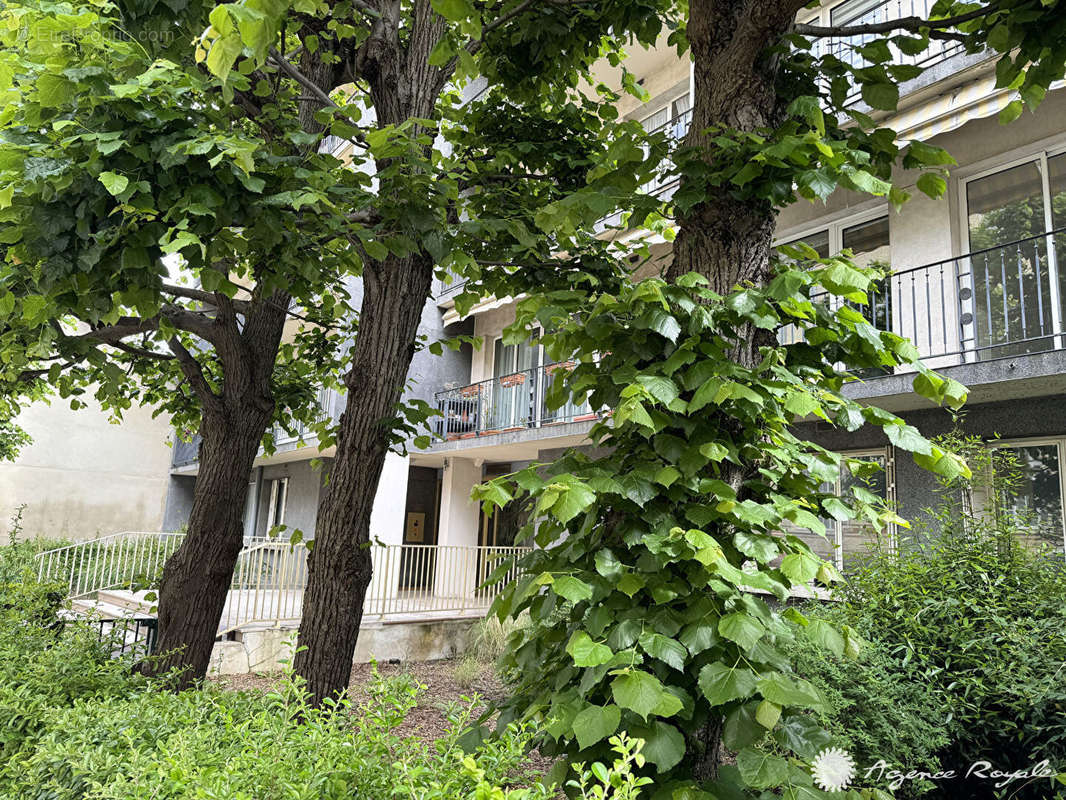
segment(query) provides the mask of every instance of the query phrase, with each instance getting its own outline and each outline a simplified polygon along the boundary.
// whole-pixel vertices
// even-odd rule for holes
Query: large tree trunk
[[[703,160],[714,163],[714,143],[705,130],[722,126],[747,133],[780,124],[785,103],[776,93],[777,59],[766,52],[766,46],[781,39],[806,0],[691,0],[687,33],[693,57],[693,121],[685,145],[700,148]],[[671,280],[693,271],[705,277],[713,290],[724,295],[742,282],[764,287],[771,277],[771,255],[776,219],[772,204],[762,201],[739,202],[726,191],[712,191],[677,220],[679,229],[674,245],[674,257],[666,276]],[[722,721],[713,717],[687,736],[688,751],[694,776],[706,782],[718,778]],[[739,331],[732,359],[746,368],[759,363],[759,347],[773,342],[773,333],[752,327]],[[738,466],[722,462],[722,477],[739,492],[755,465]]]
[[[167,561],[161,578],[158,601],[158,658],[144,663],[143,670],[159,676],[177,670],[176,688],[185,688],[205,677],[237,558],[243,545],[243,518],[248,478],[264,434],[273,417],[274,407],[271,379],[285,324],[289,295],[279,291],[266,300],[254,300],[240,327],[230,305],[220,297],[217,319],[217,338],[213,343],[222,368],[222,393],[216,394],[204,380],[200,367],[186,353],[181,366],[204,405],[198,470],[186,535],[179,549]]]
[[[201,427],[202,442],[192,508],[184,541],[165,565],[159,591],[159,638],[156,646],[161,658],[151,664],[154,674],[163,674],[173,669],[179,669],[178,686],[184,688],[205,676],[238,555],[243,545],[243,516],[248,478],[269,418],[259,414],[231,420],[205,418]]]
[[[433,263],[425,258],[390,259],[367,270],[364,275],[365,292],[351,367],[345,378],[348,398],[338,431],[336,457],[319,507],[314,546],[311,551],[295,669],[305,680],[315,702],[342,694],[348,686],[363,610],[363,602],[372,574],[369,533],[371,515],[380,476],[389,447],[390,429],[384,421],[395,413],[415,349],[414,344],[420,317],[431,286]]]

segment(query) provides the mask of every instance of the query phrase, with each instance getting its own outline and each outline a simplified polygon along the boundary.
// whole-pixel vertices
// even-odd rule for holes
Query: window
[[[995,446],[1012,450],[1015,454],[1020,483],[1016,496],[1007,498],[1008,510],[1024,519],[1028,531],[1025,542],[1033,546],[1051,547],[1060,552],[1066,547],[1066,531],[1063,514],[1063,454],[1066,447],[1066,439],[1016,442],[996,442]]]
[[[903,17],[914,16],[929,19],[936,0],[911,0],[904,2],[885,0],[845,0],[834,4],[829,4],[810,15],[801,16],[800,21],[818,25],[849,26],[882,23]],[[847,38],[819,39],[816,44],[816,53],[830,53],[855,67],[865,66],[869,64],[854,48],[868,43],[877,37],[871,33]],[[932,40],[924,51],[915,55],[902,54],[893,44],[894,63],[903,63],[927,65],[961,50],[961,46],[953,42]]]
[[[258,486],[257,481],[254,479],[249,481],[246,492],[245,506],[242,517],[243,521],[244,537],[247,539],[255,536],[255,531],[257,512],[257,492]]]
[[[981,359],[996,358],[1052,349],[1066,317],[1066,276],[1062,275],[1066,260],[1066,234],[1041,235],[1066,226],[1066,153],[1040,153],[1023,161],[964,181],[961,188],[964,211],[964,223],[970,255],[961,277],[970,282],[961,295],[964,305],[964,342]]]
[[[854,218],[837,223],[790,240],[784,244],[804,243],[814,249],[822,259],[845,249],[852,249],[854,263],[864,266],[876,266],[891,273],[889,216],[879,213],[875,216],[858,221]],[[874,286],[868,293],[868,303],[858,309],[879,330],[893,330],[893,320],[891,278],[887,278]],[[785,344],[793,342],[796,337],[794,330],[783,331]],[[884,374],[883,370],[863,371],[863,377],[871,377],[875,374]]]
[[[867,520],[850,520],[842,522],[831,518],[821,518],[827,529],[825,538],[804,529],[786,527],[786,532],[805,541],[813,553],[844,570],[874,544],[883,533],[892,537],[894,530],[878,531]],[[885,450],[843,454],[851,458],[878,464],[881,468],[871,474],[861,477],[844,470],[835,485],[824,485],[823,491],[840,496],[851,496],[851,488],[860,486],[890,504],[894,501],[894,488],[890,479],[892,464]]]
[[[645,130],[649,132],[658,131],[672,121],[681,119],[690,109],[690,96],[688,91],[666,102],[654,112],[642,117],[640,121]],[[680,138],[684,135],[684,131],[680,132],[674,130],[668,132],[675,138]]]
[[[269,504],[267,510],[267,516],[266,529],[268,533],[274,528],[285,524],[284,520],[286,507],[288,477],[270,480]]]

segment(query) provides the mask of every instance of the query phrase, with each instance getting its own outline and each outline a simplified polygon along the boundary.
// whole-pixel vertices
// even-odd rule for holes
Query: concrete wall
[[[168,484],[162,530],[167,531],[177,531],[187,523],[192,507],[193,494],[196,480],[194,476],[188,476],[170,475]]]
[[[126,412],[121,424],[111,424],[106,413],[90,398],[88,407],[74,412],[58,397],[52,404],[37,403],[25,408],[17,421],[35,440],[12,462],[0,463],[0,529],[4,529],[18,506],[25,505],[22,522],[25,535],[55,538],[87,539],[125,530],[160,530],[162,526],[171,452],[168,442],[170,427],[167,417],[153,418],[146,409],[133,408]]]

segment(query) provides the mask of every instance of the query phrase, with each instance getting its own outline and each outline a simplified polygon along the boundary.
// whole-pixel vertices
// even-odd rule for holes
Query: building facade
[[[1053,88],[1038,111],[1004,127],[996,115],[1012,98],[1008,91],[995,88],[994,59],[943,42],[918,58],[927,71],[902,87],[899,109],[882,119],[903,141],[919,140],[944,147],[956,158],[944,197],[936,201],[913,189],[916,177],[900,169],[896,182],[913,195],[898,213],[884,200],[838,190],[825,204],[801,201],[780,214],[779,243],[805,241],[825,256],[849,248],[860,262],[887,265],[891,272],[865,311],[878,326],[912,338],[927,364],[971,388],[961,427],[996,446],[1015,449],[1025,476],[1019,503],[1034,517],[1034,535],[1062,551],[1066,537],[1063,516],[1066,462],[1066,90]],[[454,307],[455,286],[440,285],[422,315],[422,332],[432,339],[464,332],[481,338],[483,347],[437,357],[421,352],[411,370],[412,393],[440,409],[433,446],[405,457],[390,456],[378,493],[371,534],[387,544],[499,547],[514,545],[523,520],[516,510],[485,518],[468,496],[476,483],[585,444],[598,413],[584,404],[549,410],[544,400],[546,387],[566,373],[567,364],[552,364],[535,342],[507,346],[500,337],[516,313],[514,298],[487,298],[461,317]],[[246,523],[249,536],[262,535],[279,523],[310,533],[330,451],[288,440],[272,457],[261,457],[250,479]],[[652,98],[645,104],[626,94],[619,102],[619,113],[678,139],[688,130],[691,104],[690,66],[663,42],[656,48],[635,50],[625,64]],[[872,487],[897,505],[903,517],[919,520],[934,501],[935,481],[874,430],[836,431],[812,422],[799,426],[807,437],[839,452],[875,460],[884,466]],[[950,430],[954,419],[910,390],[913,375],[899,370],[867,375],[845,389],[852,397],[895,411],[929,437]],[[934,1],[844,0],[803,12],[803,20],[838,25],[928,13]],[[863,525],[833,523],[830,540],[812,539],[814,549],[844,567],[875,535]],[[176,447],[166,521],[170,528],[180,525],[196,472],[195,455]],[[620,71],[605,65],[596,78],[619,87]],[[843,58],[858,58],[845,41],[823,43]],[[340,414],[340,398],[323,395],[326,413]],[[667,197],[676,186],[665,180],[649,188]],[[604,225],[604,236],[630,236],[618,226]],[[656,254],[669,259],[669,242],[655,244]]]
[[[134,406],[124,412],[122,424],[112,424],[109,414],[89,397],[85,408],[73,411],[58,397],[50,404],[41,401],[27,406],[15,421],[33,438],[13,462],[0,462],[0,530],[6,531],[21,508],[21,536],[81,540],[127,531],[160,531],[168,492],[167,470],[171,467],[170,426],[167,416],[152,417],[150,409]]]

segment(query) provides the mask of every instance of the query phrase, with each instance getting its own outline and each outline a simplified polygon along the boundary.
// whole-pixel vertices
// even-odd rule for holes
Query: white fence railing
[[[488,577],[505,559],[515,559],[530,549],[522,547],[484,547],[372,544],[371,548],[374,570],[364,605],[364,619],[392,619],[417,620],[421,614],[483,614],[497,594],[498,585],[482,586]],[[88,598],[100,591],[156,586],[166,559],[179,547],[183,534],[139,533],[117,534],[48,551],[37,555],[39,579],[66,583],[70,599]],[[299,621],[308,574],[308,548],[275,539],[257,539],[249,542],[239,555],[219,627],[219,635],[250,625]],[[518,575],[514,565],[504,578],[509,581]]]

